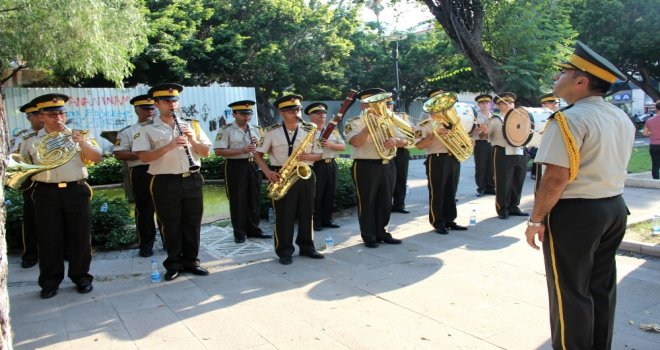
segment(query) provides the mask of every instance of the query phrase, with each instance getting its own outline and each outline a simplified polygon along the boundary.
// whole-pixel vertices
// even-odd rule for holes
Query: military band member
[[[55,296],[64,277],[64,257],[68,258],[68,277],[76,284],[78,293],[88,293],[92,291],[93,276],[89,272],[92,257],[91,250],[91,189],[86,182],[87,175],[86,162],[98,162],[102,159],[101,152],[95,140],[80,130],[71,130],[66,127],[67,113],[65,105],[70,97],[60,94],[47,94],[36,98],[34,102],[39,110],[44,126],[36,135],[21,146],[21,153],[33,164],[42,164],[37,154],[38,150],[50,151],[48,144],[39,143],[50,133],[62,132],[71,134],[71,141],[77,144],[76,148],[67,148],[74,151],[73,157],[61,165],[33,176],[34,190],[32,197],[34,201],[34,211],[38,243],[39,267],[40,273],[38,281],[41,288],[40,296],[45,299]]]
[[[149,165],[139,160],[138,155],[132,151],[133,141],[138,129],[140,125],[152,119],[155,114],[154,100],[145,94],[133,97],[130,101],[138,118],[138,122],[121,129],[118,133],[116,143],[113,149],[113,154],[116,159],[126,162],[129,170],[129,180],[132,191],[134,193],[135,207],[135,217],[139,248],[139,255],[142,257],[149,257],[153,255],[153,250],[156,234],[156,225],[154,217],[155,212],[152,197],[149,189],[152,177],[148,172]]]
[[[554,112],[555,112],[559,109],[559,105],[560,99],[552,94],[553,93],[549,93],[541,96],[539,100],[541,107],[546,108]],[[531,179],[536,179],[537,171],[541,166],[540,164],[533,164],[530,171],[531,175]],[[538,149],[537,147],[529,147],[528,151],[530,159],[534,160]]]
[[[578,41],[573,56],[559,66],[563,69],[554,77],[553,94],[563,99],[569,106],[553,114],[548,121],[535,161],[546,166],[526,231],[527,243],[537,250],[536,236],[542,242],[549,299],[552,343],[553,349],[610,349],[612,345],[617,283],[615,255],[626,229],[628,211],[622,195],[627,167],[633,147],[635,129],[624,111],[604,101],[603,97],[617,79],[626,80],[625,75],[609,62]]]
[[[346,149],[345,143],[337,129],[334,129],[328,138],[321,141],[321,145],[323,152],[322,159],[315,162],[313,168],[316,179],[316,186],[314,210],[314,230],[322,230],[323,227],[330,228],[339,228],[340,226],[333,222],[332,215],[337,184],[338,167],[336,162],[337,152],[342,151]],[[307,106],[304,111],[309,117],[311,122],[317,125],[317,129],[319,137],[323,132],[326,125],[327,105],[320,102],[315,102]]]
[[[433,123],[432,115],[419,124],[421,131],[421,139],[416,144],[416,148],[426,150],[427,158],[425,164],[428,181],[429,199],[429,221],[434,228],[435,232],[441,234],[448,234],[448,230],[467,230],[467,227],[461,226],[454,222],[457,216],[456,199],[456,193],[460,176],[460,163],[437,138],[434,134],[434,131],[441,135],[448,133],[448,129],[444,128],[440,123]]]
[[[256,146],[262,134],[262,129],[249,123],[253,113],[254,100],[243,100],[231,103],[227,106],[232,109],[234,122],[223,126],[217,135],[214,145],[214,154],[225,157],[225,187],[230,206],[230,213],[235,243],[244,243],[247,237],[266,239],[273,237],[264,233],[259,226],[260,202],[260,193],[262,178],[261,172],[254,161]]]
[[[391,233],[386,230],[390,220],[392,195],[396,178],[396,167],[391,161],[383,159],[378,152],[363,117],[357,117],[348,121],[344,129],[346,138],[352,147],[352,155],[353,163],[351,172],[358,196],[358,214],[361,236],[367,248],[377,248],[380,242],[391,244],[401,244],[401,240],[393,238]],[[406,146],[406,139],[393,137],[386,140],[383,146],[387,149]],[[357,98],[361,100],[376,94],[384,93],[384,89],[372,88],[359,92]],[[362,110],[367,107],[367,103],[362,103]]]
[[[397,151],[395,156],[392,160],[396,168],[396,173],[395,186],[393,191],[392,206],[392,212],[407,214],[411,212],[405,208],[405,202],[410,154],[409,150],[405,147],[397,147]],[[387,102],[387,108],[394,112],[394,101],[390,97]],[[408,114],[403,113],[402,119],[408,122]]]
[[[495,95],[494,100],[500,110],[500,114],[490,118],[487,126],[488,130],[489,138],[493,147],[493,151],[492,155],[493,159],[496,191],[496,211],[500,219],[507,219],[511,216],[527,216],[530,214],[522,212],[519,208],[522,190],[525,178],[527,163],[527,156],[525,155],[523,147],[513,147],[506,142],[502,129],[503,121],[507,112],[514,109],[516,96],[513,92],[503,92]]]
[[[290,188],[282,198],[273,201],[275,220],[275,250],[281,264],[288,265],[292,263],[292,256],[295,250],[293,245],[294,227],[296,219],[298,220],[298,232],[295,242],[299,248],[299,255],[321,260],[325,256],[315,250],[313,236],[313,218],[315,187],[315,179],[313,171],[308,179],[299,178]],[[313,131],[313,125],[302,121],[301,117],[302,105],[302,95],[287,95],[277,99],[274,103],[284,122],[269,127],[265,130],[263,138],[258,146],[255,160],[268,180],[273,183],[287,180],[280,177],[278,172],[281,168],[307,138],[308,134]],[[303,162],[309,166],[322,158],[322,150],[316,146],[315,135],[310,135],[310,140],[296,160]],[[262,156],[269,153],[272,171],[266,164]]]
[[[21,186],[21,193],[23,200],[23,206],[22,211],[23,215],[22,230],[22,236],[23,248],[21,268],[29,268],[37,264],[38,258],[38,244],[36,232],[34,210],[34,203],[32,199],[32,195],[34,188],[32,179],[27,179]],[[20,153],[20,148],[23,143],[27,143],[33,138],[37,136],[38,131],[43,128],[43,122],[39,116],[39,110],[34,102],[31,101],[20,107],[20,111],[26,113],[26,117],[30,123],[30,128],[23,129],[14,134],[10,147],[10,154]],[[22,161],[26,161],[25,157]]]
[[[477,186],[477,197],[481,197],[486,194],[495,194],[495,186],[493,172],[492,146],[488,138],[488,129],[487,125],[489,120],[493,115],[491,111],[492,103],[492,97],[488,94],[482,94],[475,97],[479,110],[476,116],[476,125],[470,134],[474,142],[475,181]]]
[[[211,144],[208,138],[195,120],[183,120],[181,115],[177,115],[178,125],[174,117],[178,106],[179,94],[184,88],[180,85],[171,83],[154,86],[148,91],[149,97],[153,98],[160,115],[140,125],[134,137],[133,152],[137,153],[139,160],[149,164],[148,173],[152,175],[150,190],[154,203],[155,210],[163,232],[164,244],[168,257],[162,264],[167,269],[164,279],[168,281],[176,279],[182,270],[199,276],[208,275],[208,271],[199,265],[200,230],[203,211],[203,195],[202,190],[203,178],[199,172],[200,158],[208,156]]]

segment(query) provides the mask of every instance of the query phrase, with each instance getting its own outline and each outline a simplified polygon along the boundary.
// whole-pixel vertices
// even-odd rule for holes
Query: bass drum
[[[543,132],[548,118],[553,114],[552,110],[546,108],[538,107],[533,108],[531,107],[524,107],[532,117],[534,122],[533,125],[533,134],[531,139],[527,145],[527,147],[534,147],[538,148],[541,142]]]
[[[476,126],[475,121],[476,120],[475,115],[474,107],[470,104],[462,102],[455,102],[454,107],[461,120],[461,123],[465,131],[469,134],[473,131]]]

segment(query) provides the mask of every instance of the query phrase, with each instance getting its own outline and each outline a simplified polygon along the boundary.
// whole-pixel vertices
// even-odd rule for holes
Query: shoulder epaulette
[[[32,137],[35,137],[38,133],[38,131],[34,131],[30,133],[28,133],[22,136],[22,140],[26,140]]]
[[[282,126],[282,125],[278,123],[279,124],[275,124],[267,127],[265,130],[267,132],[274,130]]]
[[[24,129],[20,130],[13,135],[13,137],[18,137],[27,132],[28,132],[28,129]]]
[[[340,138],[341,136],[338,130],[336,128],[332,131],[332,136],[333,134],[336,138]]]
[[[149,125],[154,123],[154,120],[152,119],[150,119],[144,122],[140,123],[141,126],[144,126]]]
[[[423,126],[431,121],[431,119],[426,119],[422,121],[417,125],[422,126]]]
[[[234,124],[232,123],[228,123],[230,124],[225,124],[225,125],[220,128],[224,130],[232,126]]]
[[[574,105],[572,104],[567,106],[566,106],[551,114],[548,118],[549,119],[554,119],[556,114],[560,112],[562,112],[572,107]]]
[[[358,120],[361,118],[359,117],[355,117],[353,118],[352,118],[346,121],[346,123],[350,123],[356,120]]]

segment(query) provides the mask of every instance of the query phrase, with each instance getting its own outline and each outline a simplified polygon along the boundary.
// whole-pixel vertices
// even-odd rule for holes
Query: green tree
[[[660,100],[660,92],[657,85],[660,80],[660,38],[657,34],[655,25],[660,17],[660,0],[581,0],[575,2],[575,8],[572,15],[574,25],[579,33],[579,39],[608,59],[625,73],[631,82],[639,87],[654,100]],[[626,25],[616,25],[613,30],[613,24],[622,24]]]
[[[140,52],[146,44],[145,23],[141,15],[141,4],[136,0],[80,0],[76,1],[54,0],[42,1],[20,0],[0,0],[0,78],[0,87],[21,69],[31,68],[35,69],[69,71],[76,79],[100,75],[120,86],[123,78],[129,74],[132,68],[130,57]],[[0,348],[11,348],[12,341],[9,317],[9,303],[7,289],[7,263],[5,241],[5,226],[6,212],[4,205],[0,207],[0,289]],[[0,159],[8,159],[8,131],[3,99],[0,90],[0,141],[3,145],[0,149]],[[5,171],[5,162],[0,162],[0,177],[4,179]],[[0,186],[0,201],[4,203],[4,191]]]

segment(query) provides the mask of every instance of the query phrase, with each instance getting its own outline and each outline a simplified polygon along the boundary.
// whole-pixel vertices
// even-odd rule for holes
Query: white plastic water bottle
[[[161,279],[160,270],[159,272],[158,266],[158,262],[156,256],[152,256],[151,259],[151,282],[154,283],[159,283]]]
[[[407,183],[406,186],[406,194],[410,194],[410,187]]]
[[[109,203],[105,202],[101,205],[100,209],[101,210],[99,211],[104,213],[108,211],[108,204]]]
[[[268,209],[268,221],[269,223],[273,223],[274,221],[274,216],[273,209],[272,207]]]
[[[660,235],[660,215],[654,215],[652,225],[652,234],[655,235]]]
[[[472,209],[471,215],[469,221],[469,226],[475,226],[477,222],[476,213],[476,209]]]
[[[332,237],[331,234],[327,233],[325,237],[325,246],[326,244],[325,252],[328,253],[332,253],[334,250],[334,242]]]

